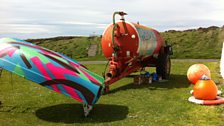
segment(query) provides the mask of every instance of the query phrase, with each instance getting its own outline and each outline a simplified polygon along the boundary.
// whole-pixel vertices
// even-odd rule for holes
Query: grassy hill
[[[161,33],[164,39],[173,45],[173,49],[174,53],[173,58],[199,58],[208,59],[212,58],[215,59],[220,58],[221,50],[222,46],[222,42],[224,42],[224,28],[221,28],[213,26],[212,27],[206,28],[193,29],[184,31],[175,31],[171,30],[163,33]]]
[[[38,45],[49,49],[54,51],[59,52],[75,59],[80,59],[84,60],[87,59],[88,55],[88,50],[91,44],[97,44],[99,48],[98,48],[97,52],[97,56],[95,57],[89,58],[94,60],[97,59],[103,59],[104,61],[104,56],[102,55],[101,44],[100,45],[101,38],[99,37],[94,36],[92,37],[82,37],[70,36],[68,37],[59,37],[43,39],[28,39],[27,41],[31,42]]]
[[[182,31],[168,30],[170,31],[162,32],[161,34],[166,41],[173,46],[173,50],[174,54],[171,58],[185,59],[183,58],[208,59],[216,59],[220,58],[221,50],[222,46],[222,42],[224,42],[224,27],[220,28],[218,27],[212,26],[208,28],[203,28],[193,29]],[[26,40],[47,48],[64,54],[69,56],[75,59],[82,60],[103,60],[105,59],[102,53],[101,46],[101,39],[102,38],[94,36],[96,37],[60,37],[44,39],[34,39]],[[97,56],[95,57],[88,58],[88,54],[87,53],[89,48],[91,44],[96,44],[98,45]]]

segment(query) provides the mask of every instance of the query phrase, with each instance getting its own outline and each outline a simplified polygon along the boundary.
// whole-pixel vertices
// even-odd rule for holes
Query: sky
[[[130,22],[140,22],[140,24],[153,28],[161,32],[168,30],[183,30],[202,27],[216,26],[220,27],[224,25],[224,0],[150,0],[0,0],[0,38],[5,37],[11,37],[23,39],[34,38],[44,38],[60,36],[69,36],[82,35],[87,36],[95,34],[97,35],[101,35],[108,24],[112,23],[112,15],[114,11],[123,11],[127,13],[126,20]]]

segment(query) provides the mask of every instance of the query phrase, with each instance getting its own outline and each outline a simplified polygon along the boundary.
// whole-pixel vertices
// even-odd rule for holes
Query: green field
[[[109,94],[101,96],[99,102],[95,105],[93,110],[88,118],[83,117],[82,105],[72,99],[56,93],[24,79],[8,72],[4,70],[2,76],[0,79],[0,100],[2,104],[0,107],[0,126],[46,126],[69,125],[79,126],[80,125],[85,125],[105,126],[109,125],[118,126],[148,126],[152,125],[165,126],[175,125],[182,126],[202,126],[207,125],[211,126],[224,125],[224,112],[223,105],[213,106],[206,106],[189,103],[187,100],[190,95],[189,93],[193,86],[189,84],[186,78],[186,74],[188,67],[197,62],[176,61],[172,61],[172,68],[170,80],[166,82],[155,82],[151,84],[145,84],[138,86],[133,84],[133,77],[127,77],[119,81],[111,86],[111,91]],[[205,64],[209,67],[212,73],[212,77],[218,85],[219,90],[223,88],[223,86],[220,82],[219,69],[219,62],[206,62]],[[101,75],[104,65],[86,65],[91,70]],[[150,69],[152,72],[154,69]]]

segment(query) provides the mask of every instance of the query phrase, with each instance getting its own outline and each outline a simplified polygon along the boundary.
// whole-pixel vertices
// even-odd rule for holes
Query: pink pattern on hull
[[[89,79],[93,82],[98,85],[99,85],[101,84],[97,81],[99,80],[97,80],[91,76],[86,72],[84,70],[80,69],[86,76],[87,78],[88,76],[88,80]]]
[[[55,77],[55,78],[60,79],[66,79],[64,76],[64,74],[70,74],[68,75],[78,76],[76,73],[67,69],[56,66],[51,63],[47,63],[46,65],[47,67]],[[63,87],[71,97],[81,102],[83,102],[81,98],[79,96],[75,91],[76,90],[72,88],[62,84]]]
[[[42,74],[45,78],[47,80],[52,80],[52,79],[44,67],[42,63],[38,57],[34,57],[32,58],[31,59],[31,60]],[[53,90],[59,93],[61,93],[58,87],[56,86],[58,85],[52,85],[50,86],[54,89]]]
[[[63,88],[67,91],[68,95],[69,93],[71,97],[79,101],[79,102],[83,102],[83,101],[75,91],[76,90],[68,86],[62,84]]]
[[[81,73],[82,71],[88,79],[97,84],[100,85],[99,81],[94,78],[91,76],[86,72],[80,68],[78,67],[80,67],[80,65],[72,63],[70,64],[77,68],[79,68],[80,71],[81,69]],[[81,65],[81,67],[82,67],[82,66]]]
[[[10,56],[8,57],[12,57],[12,55],[16,52],[14,51],[19,50],[15,47],[8,47],[0,51],[0,55],[1,55],[7,52],[7,54]]]

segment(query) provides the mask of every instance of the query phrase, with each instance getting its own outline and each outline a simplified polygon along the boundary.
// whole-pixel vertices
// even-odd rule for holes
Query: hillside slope
[[[224,27],[221,28],[213,26],[208,28],[189,29],[191,30],[180,31],[168,30],[170,31],[162,32],[161,34],[166,41],[173,46],[173,50],[174,54],[171,58],[186,59],[194,58],[197,59],[219,59],[221,55],[222,42],[224,42]],[[84,60],[103,60],[105,59],[102,53],[101,46],[101,38],[99,37],[93,36],[95,37],[60,37],[44,39],[32,39],[26,40],[36,44],[58,52],[62,53],[71,57],[75,59]],[[91,44],[96,44],[98,47],[97,52],[95,57],[88,58],[88,50]]]
[[[42,39],[32,39],[26,40],[30,42],[31,42],[40,46],[42,46],[51,50],[53,50],[60,53],[64,54],[75,59],[83,59],[88,57],[88,50],[92,44],[97,45],[98,49],[97,47],[96,57],[103,57],[102,54],[100,40],[101,40],[100,37],[78,37],[73,36],[69,37],[61,37]]]
[[[173,49],[174,53],[173,58],[192,58],[215,59],[220,58],[221,54],[222,42],[224,42],[224,28],[214,27],[215,26],[207,28],[202,28],[183,31],[169,31],[162,33],[163,38],[171,44],[172,44]]]

